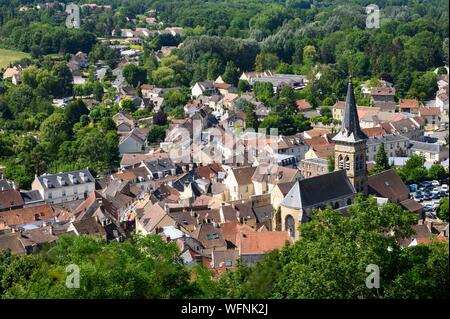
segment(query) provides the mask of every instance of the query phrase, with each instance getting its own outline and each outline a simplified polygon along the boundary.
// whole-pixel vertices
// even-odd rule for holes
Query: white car
[[[432,186],[439,186],[440,185],[439,181],[435,180],[434,180],[431,182]]]
[[[438,188],[436,187],[435,186],[431,192],[431,194],[439,194],[440,192]]]
[[[447,184],[443,184],[441,187],[441,191],[447,192],[449,189],[448,185]]]

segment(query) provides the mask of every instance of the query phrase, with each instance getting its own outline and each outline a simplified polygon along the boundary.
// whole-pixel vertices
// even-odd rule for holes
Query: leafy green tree
[[[262,82],[256,81],[253,86],[253,88],[255,95],[257,99],[263,102],[267,102],[268,100],[274,96],[272,83],[266,82]]]
[[[80,98],[69,103],[64,109],[65,116],[68,123],[71,126],[80,121],[81,116],[83,115],[87,115],[89,114],[89,110],[86,105]]]
[[[100,238],[85,236],[62,236],[57,243],[38,254],[26,256],[12,256],[5,252],[0,253],[0,260],[3,264],[0,268],[1,296],[8,298],[74,298],[79,299],[114,298],[177,298],[196,297],[200,296],[202,286],[191,283],[188,270],[177,257],[179,253],[177,246],[173,243],[167,244],[160,237],[152,235],[145,237],[137,237],[132,241],[107,243]],[[68,264],[77,264],[83,274],[80,278],[80,289],[69,289],[65,283],[67,274],[65,270]]]
[[[233,62],[232,61],[228,61],[230,62],[227,62],[224,73],[223,72],[222,78],[225,83],[227,83],[231,84],[235,86],[238,84],[239,78],[239,69],[235,67]]]
[[[245,111],[246,116],[245,123],[246,128],[252,128],[256,131],[254,132],[258,131],[259,122],[256,114],[254,105],[252,103],[248,103],[248,104]]]
[[[134,86],[132,87],[137,87],[139,83],[141,84],[146,83],[146,79],[147,75],[146,70],[142,67],[138,66],[134,64],[127,64],[122,68],[122,73],[128,84]]]
[[[51,154],[56,154],[59,146],[61,144],[65,141],[68,140],[72,133],[71,127],[65,114],[61,112],[56,112],[51,115],[44,121],[42,123],[40,127],[41,137],[42,142],[47,146],[47,151]]]
[[[328,165],[327,163],[328,170],[329,172],[333,172],[335,169],[335,158],[334,154],[332,155],[330,155],[327,159]]]
[[[443,166],[439,164],[433,164],[428,170],[428,178],[432,180],[440,180],[445,178],[448,174]]]
[[[255,63],[255,65],[256,71],[261,72],[268,70],[275,70],[280,62],[279,58],[275,55],[270,53],[261,53],[256,56]]]
[[[175,108],[179,106],[183,106],[187,103],[189,98],[186,95],[179,91],[175,90],[170,90],[164,94],[165,103],[168,108],[171,109]]]
[[[334,117],[332,116],[332,112],[330,108],[328,107],[322,107],[321,106],[320,111],[321,116],[329,118],[330,118]]]
[[[237,87],[239,93],[243,93],[249,91],[251,87],[247,80],[239,80]]]
[[[134,105],[133,100],[132,100],[128,98],[121,100],[120,103],[121,108],[131,113],[135,112],[137,109],[138,108]]]
[[[61,97],[70,96],[72,93],[73,83],[72,85],[73,79],[72,74],[70,70],[67,65],[63,62],[60,63],[57,63],[53,66],[52,71],[53,75],[55,76],[58,81],[55,92],[54,93],[56,97]]]
[[[415,219],[398,205],[390,203],[379,206],[374,198],[365,199],[361,195],[349,210],[351,217],[343,217],[340,213],[329,208],[315,211],[311,216],[312,220],[300,226],[301,237],[292,245],[285,247],[279,252],[274,252],[265,256],[262,260],[250,268],[244,265],[239,266],[235,273],[226,273],[219,281],[226,290],[225,297],[238,298],[359,298],[397,298],[407,296],[414,298],[432,298],[438,296],[444,298],[449,295],[448,288],[448,245],[444,243],[435,243],[431,245],[422,245],[402,249],[398,244],[401,239],[410,237],[412,233],[411,225]],[[372,263],[380,268],[380,288],[368,289],[366,285],[367,274],[366,267]],[[425,276],[433,268],[433,276]],[[386,231],[393,235],[386,237]],[[272,279],[267,282],[267,276]],[[407,287],[406,291],[400,287]],[[260,277],[266,275],[265,279]]]
[[[402,180],[409,184],[421,182],[423,180],[427,177],[427,172],[424,167],[425,159],[419,155],[413,154],[408,160],[402,168],[398,169],[399,176],[403,179]]]
[[[448,278],[449,264],[448,262],[449,250],[448,244],[436,242],[426,245],[417,245],[401,251],[398,266],[403,272],[392,281],[386,290],[385,295],[387,298],[406,299],[415,299],[419,298],[436,299],[443,299],[449,297],[448,289],[450,288]]]
[[[373,173],[379,173],[387,170],[390,169],[389,158],[388,160],[387,154],[385,150],[384,143],[381,143],[381,144],[377,152],[375,159],[375,164],[373,169]]]
[[[160,142],[163,141],[166,135],[166,126],[156,125],[149,131],[147,138],[149,143],[155,144]]]
[[[173,69],[166,67],[159,67],[159,68],[152,72],[152,78],[154,82],[157,86],[164,87],[171,87],[175,86],[175,72]]]
[[[168,115],[173,119],[183,119],[187,117],[187,116],[184,110],[183,106],[178,106],[174,108],[173,107],[170,111],[169,109]]]
[[[437,210],[437,216],[441,219],[448,222],[449,220],[449,197],[444,197],[446,198],[441,199],[439,206]]]

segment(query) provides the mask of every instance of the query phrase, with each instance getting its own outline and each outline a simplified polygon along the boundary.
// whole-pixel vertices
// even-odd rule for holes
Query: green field
[[[0,49],[0,69],[8,67],[10,63],[30,56],[29,54],[19,51],[4,49]]]

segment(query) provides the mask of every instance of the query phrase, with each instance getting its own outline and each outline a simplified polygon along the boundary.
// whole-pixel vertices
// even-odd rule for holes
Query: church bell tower
[[[355,98],[352,85],[352,79],[350,76],[348,86],[343,117],[340,132],[332,139],[335,143],[335,170],[345,169],[348,177],[350,181],[358,192],[362,192],[367,194],[367,181],[366,150],[366,143],[368,138],[365,133],[361,130],[357,110]]]

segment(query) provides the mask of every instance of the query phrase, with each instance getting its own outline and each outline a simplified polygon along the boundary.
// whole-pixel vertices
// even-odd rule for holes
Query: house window
[[[50,191],[48,194],[48,198],[51,199],[52,198],[52,194]]]
[[[348,198],[347,201],[347,205],[351,205],[352,203],[352,202],[351,198]]]

